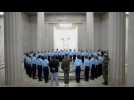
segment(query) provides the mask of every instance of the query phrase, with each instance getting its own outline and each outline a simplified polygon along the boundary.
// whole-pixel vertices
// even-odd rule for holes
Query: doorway
[[[54,49],[63,49],[61,50],[65,49],[67,50],[70,49],[76,49],[77,51],[78,45],[78,27],[75,25],[71,23],[62,24],[60,23],[61,24],[56,24],[54,27]]]

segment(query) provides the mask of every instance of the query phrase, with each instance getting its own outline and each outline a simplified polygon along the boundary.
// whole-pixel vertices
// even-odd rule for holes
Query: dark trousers
[[[50,63],[50,56],[48,56],[48,60]]]
[[[39,81],[42,81],[42,66],[40,65],[38,65],[38,75]]]
[[[59,61],[62,62],[63,57],[61,56],[63,55],[59,56]]]
[[[85,66],[85,81],[88,81],[89,79],[89,73],[90,69],[89,66]]]
[[[64,71],[64,83],[67,84],[69,83],[69,71]]]
[[[69,56],[71,61],[72,61],[72,56]]]
[[[77,66],[76,69],[76,82],[78,82],[79,84],[80,80],[80,74],[81,70],[80,66]]]
[[[73,63],[75,61],[76,57],[76,55],[73,55]]]
[[[31,64],[27,64],[27,72],[29,77],[31,77],[32,73],[32,68]]]
[[[98,72],[99,68],[98,70],[98,65],[96,65],[95,69],[94,73],[95,71],[95,78],[98,78]]]
[[[64,55],[62,55],[62,61],[64,59]]]
[[[36,73],[36,64],[34,64],[33,63],[32,68],[33,79],[35,79]]]
[[[46,83],[48,82],[49,72],[49,68],[48,67],[44,67],[43,69],[44,79]]]
[[[83,64],[84,62],[84,56],[81,56],[82,62]]]
[[[101,76],[102,74],[102,64],[99,64],[98,67],[98,76]]]
[[[96,70],[95,65],[92,65],[91,72],[91,79],[94,80],[95,76],[95,68]]]

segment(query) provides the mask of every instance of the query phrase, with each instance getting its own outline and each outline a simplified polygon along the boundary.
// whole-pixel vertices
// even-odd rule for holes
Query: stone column
[[[87,29],[87,34],[89,34],[89,48],[87,49],[94,50],[94,16],[93,12],[87,12],[86,15]]]
[[[44,50],[48,48],[46,48],[47,46],[47,39],[46,41],[47,37],[45,33],[45,19],[44,12],[37,12],[37,50]]]
[[[125,24],[125,13],[123,12],[110,12],[109,15],[109,22],[108,20],[109,28],[109,35],[108,39],[109,43],[109,54],[110,58],[109,73],[109,82],[111,85],[120,86],[118,85],[123,85],[125,80],[125,27],[126,29]]]
[[[127,86],[134,86],[134,12],[130,12],[128,19],[129,24],[128,25],[128,69],[127,76],[128,74],[127,79]]]
[[[21,12],[5,12],[4,17],[4,33],[5,31],[4,35],[5,51],[5,80],[6,84],[10,85],[19,84],[23,79],[22,74],[23,68],[22,63],[23,53],[22,48],[23,50],[22,45],[23,47],[22,42],[23,37],[22,34],[22,23]]]

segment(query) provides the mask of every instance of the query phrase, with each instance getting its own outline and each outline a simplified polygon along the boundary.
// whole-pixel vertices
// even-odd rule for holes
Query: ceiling
[[[65,14],[70,15],[85,15],[87,13],[85,12],[45,12],[46,15],[67,15]],[[23,12],[26,14],[30,16],[34,16],[38,13],[36,12]]]

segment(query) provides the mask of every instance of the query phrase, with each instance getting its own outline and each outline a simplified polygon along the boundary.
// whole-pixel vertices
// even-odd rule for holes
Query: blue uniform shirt
[[[36,60],[37,62],[36,57],[32,57],[31,62],[32,64],[36,64]]]
[[[88,56],[91,57],[91,52],[88,52]]]
[[[91,69],[93,64],[94,65],[96,66],[97,62],[95,58],[91,58],[90,63]]]
[[[100,57],[99,55],[98,59],[98,63],[101,64],[103,63],[103,57]]]
[[[30,57],[26,57],[26,62],[27,64],[31,64],[31,58]]]
[[[81,51],[81,55],[84,56],[85,56],[83,51],[82,53]]]
[[[69,55],[72,56],[73,54],[73,52],[71,51],[69,51]]]
[[[48,67],[49,62],[46,58],[45,60],[42,60],[42,66],[44,67]]]
[[[82,60],[80,59],[76,59],[74,63],[74,64],[77,68],[77,66],[82,66]]]
[[[85,59],[84,62],[84,66],[89,66],[90,68],[90,63],[89,59]]]
[[[40,58],[38,58],[36,62],[37,65],[42,65],[42,59]]]
[[[79,50],[77,53],[77,57],[79,55],[80,57],[81,53]]]

